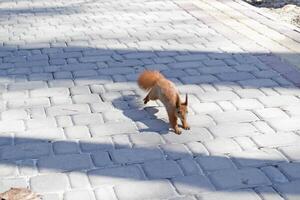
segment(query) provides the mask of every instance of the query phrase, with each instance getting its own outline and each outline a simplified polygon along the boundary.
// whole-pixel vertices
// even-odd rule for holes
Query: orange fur
[[[168,114],[169,120],[171,126],[174,130],[176,134],[180,134],[181,132],[179,128],[178,129],[177,119],[180,118],[182,123],[182,127],[185,129],[189,129],[186,119],[187,107],[188,102],[188,98],[186,95],[186,99],[184,103],[181,102],[178,91],[175,86],[174,83],[167,79],[161,74],[157,71],[151,71],[145,70],[139,77],[137,82],[138,82],[139,87],[147,91],[149,91],[147,95],[144,99],[145,104],[150,100],[155,100],[159,99],[165,106]]]

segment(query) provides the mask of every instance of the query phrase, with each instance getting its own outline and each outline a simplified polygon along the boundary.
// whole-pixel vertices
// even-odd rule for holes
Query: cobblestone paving
[[[120,1],[102,0],[21,0],[9,1],[3,0],[0,4],[0,108],[1,112],[0,131],[0,190],[4,191],[10,187],[27,187],[43,195],[46,200],[136,200],[146,199],[183,200],[266,200],[300,200],[300,88],[300,74],[294,66],[300,66],[300,33],[276,21],[243,2],[226,0],[124,0]],[[145,93],[138,88],[135,82],[138,74],[145,69],[158,70],[177,84],[182,96],[189,93],[189,122],[192,128],[179,136],[170,131],[165,110],[160,102],[152,102],[145,107],[142,102]]]

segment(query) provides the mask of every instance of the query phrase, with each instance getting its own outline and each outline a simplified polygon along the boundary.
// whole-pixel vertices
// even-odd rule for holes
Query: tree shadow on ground
[[[255,151],[261,153],[261,159],[235,156],[226,151],[225,156],[209,154],[202,145],[219,138],[210,134],[201,123],[179,136],[168,132],[168,123],[163,116],[164,106],[155,103],[143,109],[140,103],[144,94],[136,84],[137,74],[146,69],[159,70],[168,78],[176,83],[181,94],[189,93],[192,107],[205,102],[209,103],[242,98],[233,91],[248,89],[259,89],[259,95],[244,98],[260,98],[276,93],[299,96],[299,89],[295,84],[299,84],[297,70],[271,54],[227,53],[192,51],[158,51],[90,48],[78,47],[1,47],[0,80],[2,93],[1,110],[18,109],[30,113],[28,118],[11,120],[2,113],[0,126],[2,133],[10,136],[0,136],[0,161],[5,170],[0,173],[8,177],[15,173],[17,166],[33,169],[38,168],[40,172],[66,172],[73,171],[93,176],[92,184],[98,186],[110,181],[115,184],[116,180],[144,180],[146,175],[155,179],[168,178],[175,184],[191,186],[200,193],[204,190],[212,191],[216,190],[249,188],[272,185],[269,179],[258,168],[269,165],[284,171],[280,163],[286,162],[285,158],[280,156],[276,159],[267,159],[262,150]],[[95,133],[84,138],[74,138],[61,141],[65,136],[61,127],[57,138],[48,138],[35,128],[15,128],[22,123],[28,125],[28,119],[42,119],[43,113],[45,118],[57,118],[61,116],[68,116],[73,119],[74,115],[97,113],[103,114],[104,121],[114,123],[117,130],[106,130],[96,129]],[[191,163],[197,162],[203,169],[205,161],[198,161],[199,157],[205,157],[209,160],[221,160],[219,165],[211,164],[203,171],[197,167],[192,173],[181,169],[168,170],[168,166],[183,162],[184,158],[189,158]],[[134,148],[124,144],[114,145],[111,137],[120,136],[131,140],[139,134],[148,139],[135,138]],[[278,188],[287,194],[298,195],[300,191],[281,189],[290,183],[279,184]],[[192,143],[204,154],[193,152],[181,144]],[[162,138],[169,144],[180,144],[178,149],[164,149],[165,143]],[[70,105],[84,105],[88,110],[79,110],[68,107]],[[132,132],[121,126],[127,123],[136,128]],[[123,124],[114,120],[115,116],[125,117]],[[294,85],[284,77],[293,74]],[[170,160],[166,165],[152,160]],[[83,94],[94,95],[92,99],[79,95]],[[194,115],[201,117],[203,116],[194,110]],[[42,115],[32,111],[40,109]],[[104,102],[109,105],[108,109],[104,109]],[[249,174],[244,172],[247,168],[251,168]],[[91,124],[83,124],[91,130]],[[293,102],[300,103],[295,96]],[[188,179],[191,175],[195,176],[192,180]],[[40,129],[49,129],[40,125]],[[217,170],[228,167],[228,170]],[[58,128],[54,122],[53,128]],[[81,88],[76,92],[75,87]],[[51,108],[59,109],[54,112]],[[158,172],[147,171],[154,169]],[[157,118],[153,115],[157,111]],[[236,167],[243,171],[236,171]],[[294,177],[290,177],[294,184]],[[148,144],[149,140],[155,143]],[[142,168],[135,166],[141,164]],[[158,149],[159,144],[163,149]],[[92,106],[98,105],[97,109]],[[212,186],[211,181],[216,187]]]
[[[259,7],[272,8],[276,9],[277,8],[281,8],[288,4],[293,5],[300,6],[300,2],[297,0],[289,0],[285,1],[277,0],[273,1],[275,0],[245,0],[245,2],[249,3],[254,6]]]
[[[251,151],[254,153],[260,153],[259,158],[252,158],[250,154],[242,156],[236,156],[238,152],[227,153],[227,155],[210,155],[199,148],[192,151],[188,151],[183,149],[173,150],[165,148],[164,144],[156,145],[144,145],[131,148],[119,145],[117,150],[113,144],[105,143],[101,143],[101,138],[92,138],[88,140],[71,141],[69,140],[55,140],[5,137],[1,135],[0,144],[11,142],[16,139],[23,142],[19,144],[2,146],[0,153],[0,164],[3,168],[0,175],[7,178],[2,180],[0,186],[4,189],[9,182],[9,177],[17,172],[17,165],[21,174],[30,168],[35,175],[37,169],[43,174],[51,173],[76,172],[88,175],[93,187],[109,185],[120,185],[136,181],[168,179],[174,184],[182,195],[200,195],[204,192],[211,192],[216,190],[234,192],[238,189],[242,189],[272,185],[285,195],[300,195],[300,190],[294,190],[286,191],[286,185],[292,186],[296,181],[289,183],[287,179],[279,176],[276,183],[272,183],[270,180],[263,172],[268,172],[267,168],[272,166],[273,170],[280,170],[289,178],[293,180],[293,175],[289,173],[289,169],[297,169],[298,163],[288,164],[287,160],[279,155],[273,154],[273,159],[263,159],[267,154],[265,149]],[[202,147],[201,140],[192,142],[194,146]],[[35,186],[33,189],[39,191],[39,187]],[[243,190],[238,190],[238,192],[243,192]],[[183,145],[179,143],[176,145]],[[160,146],[161,150],[157,147]]]

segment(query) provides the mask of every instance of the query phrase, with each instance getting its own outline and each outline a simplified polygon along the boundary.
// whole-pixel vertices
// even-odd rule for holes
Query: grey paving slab
[[[162,200],[191,199],[300,199],[299,183],[300,103],[300,39],[299,30],[282,22],[275,20],[266,13],[240,0],[164,0],[84,1],[62,0],[28,1],[1,1],[0,27],[0,191],[13,187],[27,187],[43,195],[45,199],[119,199],[157,199]],[[146,92],[139,89],[136,81],[139,73],[146,69],[157,70],[175,83],[182,97],[189,95],[189,107],[188,121],[192,130],[184,130],[180,136],[170,131],[166,111],[161,102],[150,102],[145,106],[142,101]]]

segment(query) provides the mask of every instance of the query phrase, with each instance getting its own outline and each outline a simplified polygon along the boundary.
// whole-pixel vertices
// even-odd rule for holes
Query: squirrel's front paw
[[[146,104],[147,104],[149,100],[148,98],[144,98],[143,100],[145,105]]]
[[[182,129],[189,130],[190,130],[190,126],[186,125],[182,127],[184,128]]]
[[[175,132],[178,136],[179,135],[182,133],[180,129],[178,127],[176,130],[175,128]]]

